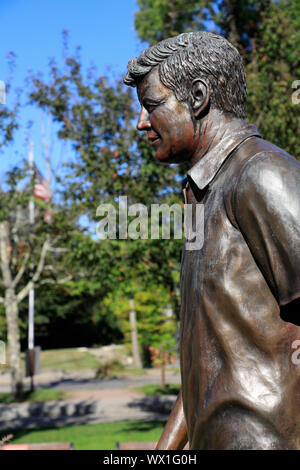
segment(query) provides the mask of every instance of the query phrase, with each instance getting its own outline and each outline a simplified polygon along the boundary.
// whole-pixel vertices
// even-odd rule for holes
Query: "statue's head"
[[[194,135],[196,124],[212,109],[239,119],[245,119],[246,95],[246,80],[242,60],[237,50],[223,37],[215,34],[204,32],[186,33],[167,39],[143,51],[139,58],[133,58],[128,64],[124,83],[130,86],[137,87],[138,96],[142,106],[142,110],[137,128],[148,132],[148,136],[156,151],[156,156],[159,160],[178,162],[183,160],[180,155],[184,150],[186,155],[189,149],[173,150],[167,147],[163,147],[156,137],[161,137],[161,127],[168,124],[170,134],[173,125],[173,135],[169,135],[170,146],[176,139],[175,128],[177,129],[177,141],[181,140],[193,139],[191,127],[182,128],[188,119],[192,121]],[[158,120],[152,119],[155,113]],[[166,141],[166,134],[162,140]]]

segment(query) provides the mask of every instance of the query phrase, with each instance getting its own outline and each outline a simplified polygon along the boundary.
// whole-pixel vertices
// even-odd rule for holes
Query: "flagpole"
[[[31,388],[32,392],[34,388],[33,380],[34,370],[33,371],[34,365],[33,366],[34,356],[33,352],[34,350],[34,287],[32,286],[29,291],[28,314],[28,344],[30,367],[31,384]],[[32,236],[34,227],[35,213],[34,196],[32,193],[29,203],[29,223],[30,237],[32,240]],[[31,182],[33,182],[34,176],[34,161],[33,142],[29,142],[28,161],[29,159],[30,176]],[[31,278],[32,276],[33,265],[31,265]]]

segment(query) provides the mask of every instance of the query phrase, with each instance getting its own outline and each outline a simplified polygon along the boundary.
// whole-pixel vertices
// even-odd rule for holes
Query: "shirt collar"
[[[187,173],[188,177],[191,178],[200,190],[204,189],[213,179],[226,159],[236,148],[240,144],[246,139],[252,136],[260,136],[255,125],[250,124],[241,128],[234,130],[228,135],[223,138],[213,149],[208,151]]]

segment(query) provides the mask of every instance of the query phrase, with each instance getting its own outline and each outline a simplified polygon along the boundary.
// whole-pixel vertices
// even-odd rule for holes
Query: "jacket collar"
[[[260,136],[255,125],[251,124],[235,130],[230,133],[230,135],[225,136],[213,149],[208,151],[187,173],[189,179],[190,177],[200,190],[204,189],[214,178],[224,162],[229,156],[243,141],[252,136]]]

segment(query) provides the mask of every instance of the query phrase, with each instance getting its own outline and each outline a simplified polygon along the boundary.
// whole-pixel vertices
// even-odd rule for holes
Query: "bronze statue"
[[[201,249],[194,251],[183,249],[181,273],[181,334],[180,353],[182,388],[158,445],[157,449],[182,449],[188,441],[191,449],[300,449],[300,365],[294,354],[300,338],[300,163],[289,154],[261,138],[255,126],[246,124],[246,80],[241,58],[236,49],[223,37],[210,33],[201,32],[183,34],[156,44],[129,62],[125,83],[136,87],[141,107],[137,128],[146,132],[159,162],[175,163],[188,162],[190,167],[184,186],[186,202],[193,205],[204,204],[204,243]]]

